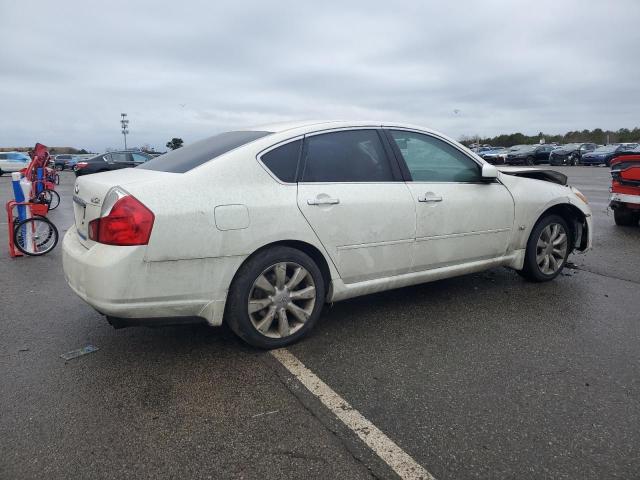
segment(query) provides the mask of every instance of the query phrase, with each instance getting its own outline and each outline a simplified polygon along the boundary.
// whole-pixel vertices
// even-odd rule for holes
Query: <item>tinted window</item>
[[[317,135],[307,138],[304,150],[304,171],[302,180],[306,182],[373,182],[394,181],[389,163],[377,132],[373,130],[351,130]]]
[[[0,159],[3,160],[7,159],[9,157],[7,156],[9,155],[0,153]]]
[[[296,177],[299,154],[302,144],[302,140],[297,140],[274,149],[261,156],[261,160],[265,165],[276,177],[282,181],[291,183],[296,181]]]
[[[144,155],[137,153],[132,153],[133,161],[136,163],[143,163],[147,161],[148,157]]]
[[[391,135],[399,149],[407,165],[413,181],[446,182],[476,182],[481,180],[481,174],[479,165],[454,147],[443,141],[431,136],[412,132],[400,131],[390,131]]]
[[[129,161],[127,153],[121,152],[115,152],[110,154],[112,163],[113,162],[121,163],[125,163]]]
[[[178,173],[184,173],[221,155],[241,146],[268,135],[273,132],[259,131],[236,131],[223,133],[177,149],[152,159],[135,168]]]

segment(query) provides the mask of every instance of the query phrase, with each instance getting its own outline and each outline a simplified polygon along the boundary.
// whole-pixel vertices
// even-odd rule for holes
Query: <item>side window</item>
[[[405,160],[413,181],[440,182],[476,182],[481,181],[481,175],[480,166],[456,148],[441,140],[431,136],[419,133],[395,130],[391,130],[390,134]]]
[[[8,158],[8,154],[6,154],[0,153],[0,160],[6,160]]]
[[[302,140],[296,140],[276,148],[261,156],[261,160],[266,167],[281,181],[291,183],[296,181],[297,168],[300,151],[302,144]]]
[[[125,163],[129,161],[127,157],[127,153],[122,152],[119,152],[115,153],[111,153],[110,156],[111,157],[110,161],[112,162],[121,163]]]
[[[133,161],[134,163],[139,164],[146,162],[149,159],[144,155],[136,153],[132,153]]]
[[[391,168],[383,146],[376,130],[348,130],[311,136],[306,139],[303,156],[304,171],[302,177],[302,181],[307,182],[389,182],[394,180]]]

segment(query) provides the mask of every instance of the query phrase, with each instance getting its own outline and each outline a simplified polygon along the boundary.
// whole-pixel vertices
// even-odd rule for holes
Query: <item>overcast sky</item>
[[[521,132],[529,134],[600,127],[613,129],[640,126],[640,0],[467,1],[313,1],[150,1],[0,0],[0,146],[27,146],[39,141],[52,146],[74,146],[98,151],[108,147],[121,147],[120,112],[128,112],[130,123],[129,147],[149,144],[161,149],[172,136],[182,137],[186,143],[224,130],[276,121],[303,119],[382,119],[422,124],[453,136]]]

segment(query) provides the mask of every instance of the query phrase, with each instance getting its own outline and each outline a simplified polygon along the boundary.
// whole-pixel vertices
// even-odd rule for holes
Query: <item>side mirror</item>
[[[481,175],[483,179],[494,179],[498,177],[498,169],[493,165],[486,163],[481,166],[483,167],[482,168]]]

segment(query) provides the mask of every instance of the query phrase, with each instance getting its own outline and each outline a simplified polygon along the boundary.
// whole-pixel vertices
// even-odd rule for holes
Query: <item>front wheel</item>
[[[578,157],[574,155],[569,158],[569,165],[572,166],[577,166],[578,164]]]
[[[535,164],[534,159],[533,157],[527,157],[525,160],[525,164],[529,166],[533,166]]]
[[[40,203],[44,203],[48,204],[48,209],[51,210],[55,209],[60,203],[60,196],[55,190],[45,189],[38,196],[38,200]]]
[[[38,256],[43,255],[51,251],[57,245],[58,239],[58,231],[54,224],[44,217],[38,216],[24,220],[15,225],[13,235],[14,243],[18,250],[24,254],[31,256]]]
[[[565,220],[557,215],[547,215],[537,222],[528,240],[525,256],[524,267],[519,273],[528,280],[536,282],[542,282],[551,280],[558,276],[564,267],[570,251],[571,239],[571,232]]]
[[[316,263],[306,254],[293,248],[281,246],[259,252],[252,257],[239,269],[229,291],[225,315],[225,319],[236,334],[248,343],[259,348],[270,349],[283,347],[295,342],[307,334],[316,323],[324,303],[325,296],[324,279]]]

